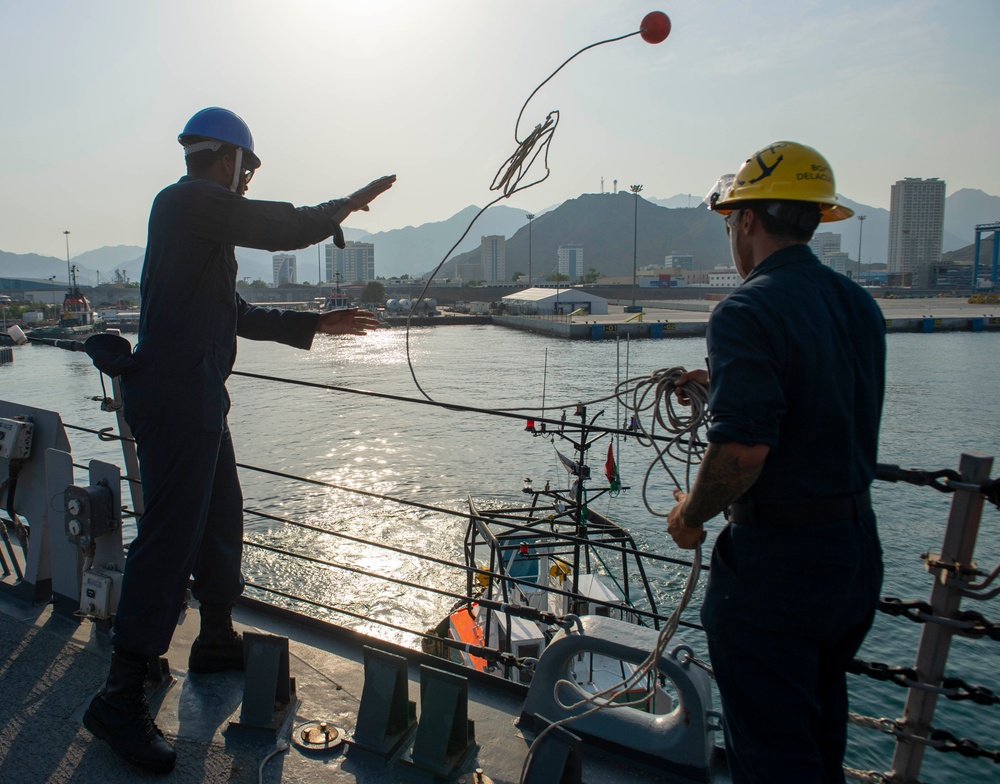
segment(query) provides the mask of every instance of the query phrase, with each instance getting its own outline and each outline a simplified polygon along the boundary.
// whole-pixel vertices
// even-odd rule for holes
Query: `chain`
[[[900,686],[908,687],[917,681],[918,675],[914,668],[904,667],[892,667],[880,662],[868,662],[855,658],[846,670],[853,674],[863,675],[881,681],[890,681]]]
[[[982,686],[971,686],[958,677],[944,677],[941,684],[944,689],[953,692],[944,694],[951,701],[962,701],[967,700],[980,705],[989,705],[1000,704],[1000,696],[996,695],[989,689]]]
[[[989,621],[981,614],[975,611],[968,610],[956,613],[955,620],[964,623],[971,623],[970,628],[960,630],[959,633],[965,636],[976,638],[986,636],[995,641],[1000,641],[1000,624]]]
[[[931,745],[939,751],[946,753],[953,752],[969,758],[984,758],[992,760],[995,764],[1000,764],[1000,750],[992,750],[984,749],[976,742],[966,738],[958,738],[947,730],[935,729],[930,734]]]
[[[919,486],[929,486],[943,493],[954,492],[954,488],[938,480],[944,479],[960,481],[962,476],[954,469],[942,469],[934,471],[928,471],[920,469],[903,469],[899,466],[894,464],[884,464],[878,463],[876,470],[876,478],[880,480],[895,483],[900,481]]]
[[[892,667],[880,662],[868,662],[855,658],[847,670],[853,674],[864,675],[880,681],[890,681],[897,685],[909,688],[916,688],[926,691],[935,692],[953,701],[969,701],[981,705],[991,705],[1000,704],[1000,697],[984,686],[973,686],[958,677],[943,677],[939,687],[919,682],[916,670],[908,667]]]
[[[982,484],[980,489],[982,493],[989,502],[1000,508],[1000,478],[998,478]]]
[[[882,597],[878,603],[878,610],[892,616],[903,616],[912,621],[919,623],[931,622],[954,628],[961,635],[975,638],[986,637],[1000,642],[1000,624],[989,621],[979,612],[970,610],[957,612],[952,618],[935,615],[932,606],[924,601],[903,601],[894,597]]]
[[[917,600],[905,602],[895,597],[881,597],[878,602],[877,609],[882,612],[892,616],[898,616],[902,615],[915,622],[922,623],[926,622],[928,616],[933,616],[933,609],[929,603]]]
[[[895,483],[900,481],[919,486],[928,486],[944,493],[951,493],[958,489],[976,489],[991,503],[1000,508],[1000,478],[987,481],[977,486],[970,485],[962,482],[960,473],[952,469],[943,469],[932,471],[917,469],[903,469],[894,464],[880,464],[876,467],[876,478],[880,480]]]
[[[940,729],[932,729],[928,737],[924,737],[910,734],[904,731],[903,726],[898,720],[863,716],[852,712],[848,714],[848,721],[855,725],[892,735],[901,741],[931,747],[943,753],[956,753],[969,758],[987,758],[1000,765],[1000,750],[983,749],[979,744],[969,738],[959,738],[949,731]],[[892,781],[892,777],[872,771],[858,771],[845,767],[845,776],[858,781],[887,783]]]

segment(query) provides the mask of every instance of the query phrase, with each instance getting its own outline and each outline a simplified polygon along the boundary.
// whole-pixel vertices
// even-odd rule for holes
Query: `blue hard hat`
[[[261,162],[254,152],[254,142],[248,126],[240,117],[231,111],[218,107],[209,107],[199,111],[190,118],[178,138],[182,145],[193,137],[220,141],[240,147],[249,158],[247,162],[254,168],[260,167]]]

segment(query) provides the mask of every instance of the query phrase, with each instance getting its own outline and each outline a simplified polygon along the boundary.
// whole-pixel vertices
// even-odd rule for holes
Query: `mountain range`
[[[480,208],[471,205],[445,220],[376,233],[345,227],[345,238],[376,244],[376,272],[381,277],[420,276],[435,268],[467,229],[467,233],[442,268],[439,277],[453,277],[455,262],[477,258],[482,235],[506,236],[506,271],[528,273],[528,238],[530,233],[532,275],[537,279],[551,273],[557,264],[557,248],[565,243],[584,246],[584,268],[594,268],[608,276],[632,274],[634,234],[637,265],[662,265],[665,254],[676,253],[693,255],[698,270],[730,263],[728,243],[719,223],[694,197],[684,193],[665,199],[636,197],[626,190],[616,193],[586,194],[536,213],[529,229],[525,211],[504,205],[493,205],[469,228]],[[1000,198],[975,189],[961,189],[946,198],[943,249],[951,258],[969,256],[967,248],[974,240],[974,225],[1000,221]],[[887,256],[889,211],[840,197],[845,204],[867,218],[863,222],[853,219],[820,227],[841,235],[841,248],[856,259],[861,231],[861,253],[864,263],[882,263]],[[89,285],[112,280],[116,273],[136,282],[140,277],[144,248],[118,245],[99,248],[72,257],[80,284]],[[66,283],[67,260],[35,254],[15,254],[0,250],[0,278],[19,278],[43,281],[54,276],[56,284]],[[272,280],[271,252],[237,248],[241,278]],[[321,262],[321,246],[296,251],[299,282],[315,282]]]

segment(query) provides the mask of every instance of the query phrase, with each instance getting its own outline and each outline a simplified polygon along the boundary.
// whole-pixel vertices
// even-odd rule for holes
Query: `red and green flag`
[[[613,444],[609,444],[606,463],[605,464],[605,473],[609,483],[612,492],[618,492],[621,487],[620,478],[617,465],[614,458]]]

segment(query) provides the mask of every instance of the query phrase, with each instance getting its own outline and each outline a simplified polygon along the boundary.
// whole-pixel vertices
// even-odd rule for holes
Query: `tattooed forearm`
[[[709,445],[684,509],[684,523],[689,526],[699,526],[716,515],[742,496],[754,483],[760,474],[769,449],[765,445],[748,446],[733,443],[713,444]]]

